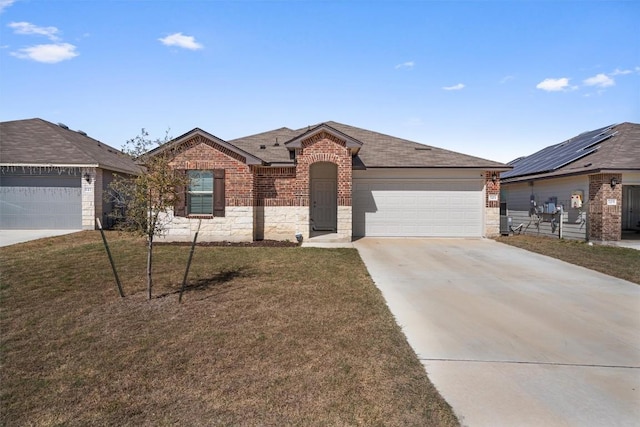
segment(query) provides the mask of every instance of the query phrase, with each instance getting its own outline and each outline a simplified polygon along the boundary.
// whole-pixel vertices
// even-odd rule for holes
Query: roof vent
[[[76,132],[84,136],[87,136],[87,133],[81,130],[77,130]]]
[[[59,123],[61,122],[57,123],[58,126],[64,129],[68,130],[69,128],[68,126],[63,123]]]
[[[275,146],[279,146],[280,145],[278,141],[278,138],[276,138],[274,145]]]
[[[266,145],[262,144],[260,145],[260,149],[266,149]]]
[[[432,149],[429,147],[415,147],[415,150],[422,151],[429,151]]]

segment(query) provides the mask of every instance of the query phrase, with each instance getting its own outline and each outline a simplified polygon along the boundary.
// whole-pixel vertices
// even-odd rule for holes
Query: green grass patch
[[[114,232],[107,233],[127,298],[120,299],[98,232],[85,232],[12,246],[0,249],[2,285],[0,292],[1,359],[0,372],[0,425],[233,425],[254,426],[277,425],[325,426],[359,425],[374,426],[454,426],[459,425],[450,407],[437,393],[369,276],[355,249],[222,247],[198,247],[195,251],[188,288],[180,305],[178,295],[189,251],[188,246],[158,246],[155,252],[154,299],[146,301],[145,241]]]
[[[522,235],[497,237],[496,241],[514,246],[551,257],[629,281],[640,284],[640,251],[629,248],[600,245],[590,245],[584,242],[572,240],[555,239],[544,237]]]

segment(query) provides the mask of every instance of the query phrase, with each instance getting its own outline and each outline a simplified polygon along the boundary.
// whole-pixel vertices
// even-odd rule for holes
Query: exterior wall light
[[[492,182],[495,183],[496,183],[496,182],[498,178],[496,173],[494,172],[491,177]]]
[[[83,176],[87,183],[91,183],[91,176],[87,171]]]
[[[610,184],[612,189],[616,189],[615,188],[618,183],[618,180],[614,177],[612,178],[611,179]]]

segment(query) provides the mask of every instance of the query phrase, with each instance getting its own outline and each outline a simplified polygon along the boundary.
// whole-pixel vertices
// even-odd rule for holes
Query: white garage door
[[[391,179],[356,179],[353,188],[353,236],[370,236],[379,237],[392,236],[403,237],[407,236],[426,237],[481,237],[483,230],[483,180],[475,180]]]
[[[81,177],[52,174],[34,175],[7,175],[1,177],[0,186],[0,229],[82,229],[82,204]]]

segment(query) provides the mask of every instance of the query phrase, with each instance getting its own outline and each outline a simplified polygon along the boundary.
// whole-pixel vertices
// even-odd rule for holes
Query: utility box
[[[511,224],[512,219],[507,216],[507,203],[504,201],[500,203],[500,234],[504,236],[508,236],[510,234]]]

